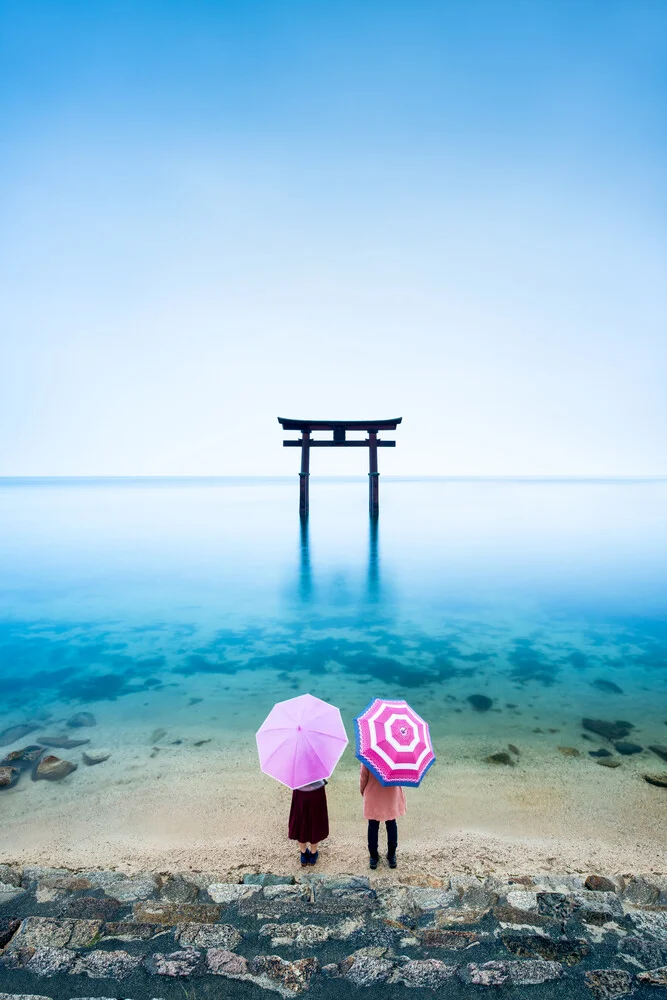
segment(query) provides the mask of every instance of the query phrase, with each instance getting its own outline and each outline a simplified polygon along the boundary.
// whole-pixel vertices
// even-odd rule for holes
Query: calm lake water
[[[10,750],[34,741],[44,729],[60,732],[71,714],[87,709],[109,725],[141,715],[144,725],[185,732],[217,709],[218,728],[256,730],[273,702],[307,691],[340,704],[347,722],[375,695],[404,696],[431,721],[438,753],[452,733],[504,745],[520,730],[536,739],[554,728],[554,743],[580,737],[582,716],[632,722],[642,743],[667,742],[667,483],[653,481],[381,480],[381,518],[369,523],[366,480],[312,480],[310,521],[299,522],[297,476],[282,480],[0,480],[0,731],[32,724],[31,736],[2,741]],[[473,707],[471,694],[492,699],[486,712]]]

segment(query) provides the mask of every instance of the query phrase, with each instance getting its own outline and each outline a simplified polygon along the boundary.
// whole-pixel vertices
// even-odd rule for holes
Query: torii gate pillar
[[[395,430],[403,418],[396,418],[388,420],[350,421],[337,420],[333,421],[299,420],[288,418],[277,418],[284,430],[299,430],[302,436],[296,440],[283,440],[283,446],[301,447],[301,457],[299,511],[301,516],[307,516],[309,512],[309,495],[310,449],[314,447],[367,447],[369,451],[369,512],[372,518],[379,514],[379,477],[377,448],[382,447],[395,447],[395,441],[380,440],[377,433],[381,430]],[[311,437],[312,431],[333,431],[333,440],[316,440]],[[368,437],[363,440],[346,440],[346,431],[367,431]]]

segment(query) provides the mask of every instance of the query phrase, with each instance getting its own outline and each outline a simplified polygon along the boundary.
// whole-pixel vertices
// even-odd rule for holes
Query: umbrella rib
[[[264,758],[263,763],[264,767],[268,763],[277,752],[284,746],[287,741],[287,738],[277,745],[268,756]]]
[[[327,766],[326,766],[317,752],[313,748],[308,738],[304,733],[304,739],[313,755],[321,766],[327,771]]]

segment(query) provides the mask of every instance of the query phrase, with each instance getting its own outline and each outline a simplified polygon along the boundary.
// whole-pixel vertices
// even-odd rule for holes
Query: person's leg
[[[378,847],[379,821],[373,820],[368,820],[368,848],[370,856],[371,867],[374,868],[377,866],[378,856]]]
[[[311,843],[308,855],[308,862],[311,866],[316,864],[318,857],[318,843]]]
[[[390,864],[390,867],[395,867],[396,864],[395,859],[398,841],[397,821],[394,819],[386,821],[387,837],[387,858]]]

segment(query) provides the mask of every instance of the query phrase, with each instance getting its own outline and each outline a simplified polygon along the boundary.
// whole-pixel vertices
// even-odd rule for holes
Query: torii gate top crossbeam
[[[382,420],[306,420],[277,417],[284,430],[317,431],[328,431],[337,429],[365,431],[394,430],[403,418],[398,418]]]

